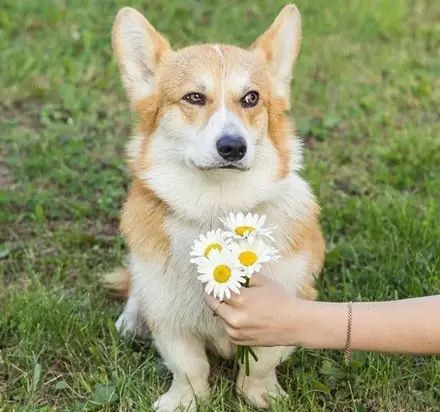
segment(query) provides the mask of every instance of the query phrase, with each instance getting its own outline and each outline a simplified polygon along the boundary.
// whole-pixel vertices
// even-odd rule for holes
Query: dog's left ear
[[[277,95],[283,97],[289,102],[290,92],[290,83],[292,76],[292,69],[300,50],[301,40],[301,21],[300,14],[297,8],[293,3],[285,6],[281,11],[267,31],[264,33],[252,44],[251,49],[258,53],[262,53],[269,64],[274,83],[274,90]]]

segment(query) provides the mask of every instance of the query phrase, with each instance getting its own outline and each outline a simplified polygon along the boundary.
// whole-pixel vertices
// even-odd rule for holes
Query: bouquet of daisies
[[[232,292],[239,294],[241,287],[248,287],[250,279],[254,273],[259,273],[264,263],[278,260],[278,252],[272,245],[273,241],[272,232],[274,228],[265,227],[266,216],[248,213],[245,217],[243,213],[236,214],[230,213],[227,217],[219,219],[224,224],[224,229],[218,229],[210,231],[204,235],[202,234],[194,242],[191,252],[191,263],[197,264],[198,279],[205,284],[205,292],[221,301],[230,298]],[[246,375],[249,376],[249,354],[257,360],[256,355],[250,347],[240,345],[237,350],[237,359],[240,363],[245,364]]]

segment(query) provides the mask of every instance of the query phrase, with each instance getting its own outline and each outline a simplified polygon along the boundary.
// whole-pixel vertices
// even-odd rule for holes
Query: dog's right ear
[[[113,27],[112,40],[113,50],[119,64],[123,83],[133,108],[137,102],[152,94],[154,87],[154,79],[156,68],[165,52],[171,50],[169,43],[165,38],[160,35],[141,13],[134,9],[129,7],[124,7],[117,14]]]

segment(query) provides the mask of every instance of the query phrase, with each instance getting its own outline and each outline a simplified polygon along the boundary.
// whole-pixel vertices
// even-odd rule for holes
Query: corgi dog
[[[137,116],[136,132],[126,147],[132,182],[122,213],[121,230],[129,249],[128,268],[121,272],[120,289],[126,288],[127,303],[116,325],[123,335],[148,330],[173,377],[171,388],[152,405],[155,411],[170,412],[182,407],[186,410],[196,411],[196,398],[209,395],[208,377],[210,368],[206,352],[209,348],[225,358],[233,358],[236,348],[229,340],[222,320],[214,316],[203,301],[204,291],[193,264],[189,263],[191,246],[199,234],[220,227],[219,218],[231,212],[256,213],[267,216],[267,222],[278,227],[273,235],[281,257],[278,262],[265,265],[263,274],[279,283],[293,295],[308,299],[316,298],[314,282],[323,265],[325,246],[319,223],[319,208],[309,186],[299,175],[302,158],[302,146],[286,113],[289,108],[291,72],[300,50],[301,36],[301,19],[296,5],[286,5],[268,29],[248,49],[222,44],[203,44],[173,50],[167,40],[137,11],[131,8],[121,8],[115,19],[112,38],[113,48],[132,110]],[[257,347],[258,362],[251,361],[250,376],[239,370],[237,380],[241,393],[256,407],[267,408],[271,397],[283,394],[274,369],[293,351],[293,347]]]

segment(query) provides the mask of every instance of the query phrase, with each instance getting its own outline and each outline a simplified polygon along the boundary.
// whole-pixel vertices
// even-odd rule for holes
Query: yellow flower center
[[[208,257],[209,253],[213,250],[216,250],[221,251],[222,249],[222,245],[218,243],[211,243],[213,244],[209,244],[205,249],[204,254],[205,257]]]
[[[250,226],[239,226],[235,228],[235,233],[240,236],[244,236],[245,233],[249,233],[255,230],[255,228]]]
[[[239,259],[240,263],[247,267],[251,266],[255,263],[256,263],[258,259],[256,254],[254,252],[250,251],[245,251],[241,253],[240,252]]]
[[[215,280],[220,283],[226,283],[229,279],[231,276],[231,269],[226,265],[218,265],[214,270],[213,275]]]

